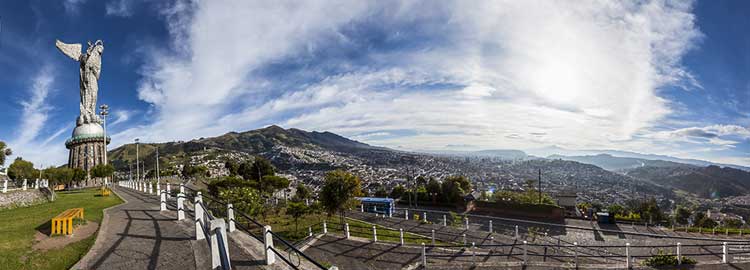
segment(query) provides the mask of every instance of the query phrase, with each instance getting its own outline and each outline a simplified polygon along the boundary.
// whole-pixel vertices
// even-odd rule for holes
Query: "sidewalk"
[[[196,265],[191,244],[192,235],[189,230],[192,225],[188,222],[178,222],[174,219],[160,213],[157,197],[139,194],[134,191],[116,187],[114,192],[127,202],[106,210],[96,242],[90,251],[75,265],[72,269],[181,269],[185,270],[196,269]]]

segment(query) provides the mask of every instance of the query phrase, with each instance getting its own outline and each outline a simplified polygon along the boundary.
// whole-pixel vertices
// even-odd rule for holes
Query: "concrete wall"
[[[472,201],[469,206],[469,214],[485,215],[489,215],[501,217],[525,219],[552,222],[560,222],[564,220],[564,209],[560,207],[551,205],[516,204],[512,203],[496,202]]]
[[[20,207],[27,206],[47,201],[46,196],[40,191],[36,189],[29,189],[25,191],[20,190],[14,191],[10,191],[7,193],[0,193],[0,209],[10,208],[15,207]]]

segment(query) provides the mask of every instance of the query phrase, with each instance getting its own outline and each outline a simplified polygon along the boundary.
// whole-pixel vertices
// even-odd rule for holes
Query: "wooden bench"
[[[101,196],[109,196],[111,194],[111,190],[109,188],[103,187],[102,187],[100,192]]]
[[[51,221],[51,235],[60,234],[65,234],[69,235],[72,234],[73,228],[73,219],[76,218],[84,219],[84,208],[72,208],[64,211],[55,217]]]

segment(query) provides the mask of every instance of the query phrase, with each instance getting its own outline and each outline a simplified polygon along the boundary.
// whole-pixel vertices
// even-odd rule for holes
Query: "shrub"
[[[670,254],[665,253],[664,250],[660,249],[657,254],[643,261],[644,265],[653,267],[666,266],[674,266],[678,265],[678,260],[676,255]],[[697,262],[693,259],[688,257],[682,256],[682,264],[694,264]]]

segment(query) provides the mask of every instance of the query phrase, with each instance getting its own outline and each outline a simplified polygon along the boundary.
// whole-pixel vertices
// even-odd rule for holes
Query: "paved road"
[[[177,221],[175,211],[159,212],[159,202],[156,195],[144,194],[127,188],[117,187],[113,191],[127,202],[105,211],[105,215],[96,242],[90,251],[72,269],[177,269],[181,270],[204,269],[210,268],[210,254],[205,240],[194,241],[194,227],[191,216],[182,221]],[[232,242],[229,247],[234,269],[257,269],[259,261],[254,259]],[[175,205],[169,207],[174,209]]]

